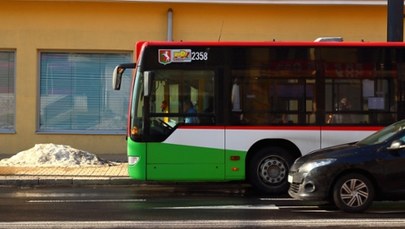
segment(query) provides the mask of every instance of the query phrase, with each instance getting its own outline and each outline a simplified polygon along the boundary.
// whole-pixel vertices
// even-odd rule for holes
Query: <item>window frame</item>
[[[14,82],[12,87],[13,91],[12,96],[13,94],[13,100],[14,105],[13,114],[12,128],[1,128],[0,126],[0,134],[3,134],[16,133],[16,116],[17,110],[16,97],[16,83],[17,77],[16,70],[17,72],[16,65],[17,67],[16,61],[17,53],[16,49],[0,49],[0,52],[3,53],[9,53],[13,54],[13,61],[12,66],[13,76],[13,82]]]

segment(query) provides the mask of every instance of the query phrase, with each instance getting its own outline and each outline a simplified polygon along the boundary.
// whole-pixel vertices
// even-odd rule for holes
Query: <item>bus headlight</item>
[[[139,156],[129,156],[128,159],[128,164],[131,165],[135,165],[139,162],[140,158]]]

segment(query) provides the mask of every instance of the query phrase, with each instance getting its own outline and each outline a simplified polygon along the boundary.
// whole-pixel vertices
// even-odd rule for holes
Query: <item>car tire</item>
[[[249,181],[254,188],[258,191],[264,194],[270,194],[277,195],[287,193],[289,187],[288,178],[288,173],[289,169],[294,161],[294,159],[285,149],[278,147],[268,147],[258,150],[249,162],[248,171],[247,173]]]
[[[336,206],[340,209],[346,212],[355,213],[363,212],[370,207],[373,201],[375,193],[374,187],[372,183],[366,176],[359,174],[354,173],[345,175],[339,178],[335,184],[333,190],[333,199]]]

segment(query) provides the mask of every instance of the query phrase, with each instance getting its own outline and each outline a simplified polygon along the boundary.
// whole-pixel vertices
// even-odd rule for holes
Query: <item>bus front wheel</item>
[[[285,149],[278,147],[268,147],[257,151],[250,161],[249,164],[248,178],[252,186],[257,190],[262,193],[269,194],[282,194],[286,193],[289,187],[288,179],[287,178],[289,169],[293,162],[293,158]]]

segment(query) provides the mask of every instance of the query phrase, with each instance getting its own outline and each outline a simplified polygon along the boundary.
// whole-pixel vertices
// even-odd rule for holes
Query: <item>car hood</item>
[[[314,151],[298,159],[297,162],[304,163],[308,161],[319,160],[317,159],[334,158],[338,159],[341,158],[350,157],[360,153],[363,152],[368,151],[364,149],[369,147],[371,146],[360,146],[355,143],[357,142],[352,142],[354,143],[349,143],[335,146],[329,147]]]

